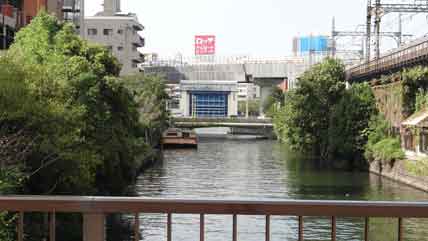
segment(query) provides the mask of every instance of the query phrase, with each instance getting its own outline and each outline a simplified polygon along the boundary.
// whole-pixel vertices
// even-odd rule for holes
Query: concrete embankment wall
[[[423,191],[428,192],[428,176],[417,176],[407,171],[404,164],[407,160],[403,161],[396,161],[393,166],[387,164],[383,164],[378,161],[371,162],[369,171],[382,176],[408,185]]]

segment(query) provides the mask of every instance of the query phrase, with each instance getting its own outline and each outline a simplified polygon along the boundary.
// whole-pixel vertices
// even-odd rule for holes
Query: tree
[[[328,159],[328,136],[330,117],[333,107],[340,99],[345,91],[344,74],[344,67],[342,63],[333,59],[327,59],[321,63],[316,65],[302,75],[299,79],[298,86],[296,89],[289,91],[285,98],[286,100],[284,110],[280,112],[284,115],[278,118],[285,118],[285,128],[282,130],[285,137],[291,144],[295,148],[311,152],[325,160]]]
[[[6,55],[0,58],[0,141],[6,145],[0,146],[0,153],[10,161],[4,162],[6,166],[20,167],[16,170],[24,175],[23,182],[19,189],[22,194],[53,195],[128,195],[130,185],[134,184],[140,167],[140,160],[150,154],[146,146],[159,141],[159,137],[152,134],[160,132],[167,118],[163,100],[163,86],[150,80],[137,92],[129,90],[123,79],[118,77],[121,68],[118,62],[106,48],[89,44],[75,35],[73,26],[59,21],[54,17],[41,12],[29,25],[18,32],[14,43]],[[74,216],[69,220],[58,218],[58,222],[68,222],[57,230],[61,240],[75,240],[79,238],[79,225],[80,219]],[[28,220],[33,223],[27,231],[32,238],[40,240],[44,234],[39,225],[43,223],[43,216],[34,214]],[[144,130],[151,133],[147,136]]]
[[[333,165],[335,160],[347,160],[352,163],[356,160],[361,160],[367,138],[363,135],[363,131],[367,128],[370,117],[376,113],[375,101],[374,96],[369,86],[365,84],[354,85],[349,89],[345,89],[344,67],[342,63],[333,59],[327,59],[321,63],[314,66],[300,77],[296,88],[286,93],[283,107],[277,110],[273,110],[272,114],[276,132],[282,140],[290,144],[292,148],[309,153],[320,158],[328,165]]]
[[[369,123],[372,116],[377,114],[377,111],[375,103],[375,98],[370,86],[367,84],[353,84],[350,89],[346,91],[344,95],[339,102],[334,108],[330,119],[329,134],[330,142],[329,153],[331,158],[337,158],[354,162],[359,161],[359,163],[354,163],[356,166],[362,164],[364,150],[368,139],[364,132],[369,127]]]
[[[169,98],[165,90],[166,88],[164,80],[159,76],[154,75],[150,76],[146,76],[141,74],[125,77],[123,81],[128,88],[133,91],[140,116],[140,123],[142,124],[145,140],[152,148],[158,146],[163,132],[169,125],[169,113],[166,112],[167,102]]]

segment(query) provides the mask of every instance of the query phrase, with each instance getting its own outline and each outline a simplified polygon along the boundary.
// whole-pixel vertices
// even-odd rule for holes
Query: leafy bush
[[[382,162],[383,163],[391,164],[395,161],[398,160],[403,159],[405,155],[402,149],[401,148],[400,142],[398,138],[386,138],[373,145],[371,148],[371,150],[374,160],[377,160]]]
[[[428,177],[428,159],[423,159],[421,160],[407,160],[404,162],[404,166],[407,171],[411,174],[420,177]]]
[[[365,147],[365,156],[368,161],[380,161],[383,163],[387,163],[391,164],[395,161],[404,158],[404,153],[402,150],[399,138],[394,137],[390,135],[391,126],[387,120],[381,115],[376,115],[370,120],[369,127],[366,131],[368,138],[367,143]]]

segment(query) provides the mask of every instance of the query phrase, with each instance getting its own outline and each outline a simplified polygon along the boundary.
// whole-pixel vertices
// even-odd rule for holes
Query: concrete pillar
[[[189,103],[190,99],[189,98],[189,93],[186,91],[181,91],[180,104],[180,109],[181,113],[184,117],[188,117],[189,115],[189,107],[190,109]]]
[[[271,95],[274,89],[275,88],[284,81],[287,77],[284,77],[280,78],[256,78],[254,79],[254,83],[260,87],[260,106],[259,108],[261,117],[265,117],[265,112],[264,114],[263,108],[270,95]]]
[[[96,213],[91,213],[89,214],[83,214],[83,241],[105,241],[105,215],[103,214]]]
[[[272,94],[274,86],[268,86],[262,85],[264,86],[260,86],[260,105],[259,109],[260,111],[260,115],[261,117],[265,117],[265,114],[263,109],[270,95]]]
[[[237,116],[238,114],[238,106],[237,93],[233,91],[231,92],[230,92],[227,98],[228,98],[228,116]]]

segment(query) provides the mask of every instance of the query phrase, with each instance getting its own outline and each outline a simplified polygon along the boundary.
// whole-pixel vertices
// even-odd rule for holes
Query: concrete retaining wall
[[[408,185],[416,188],[423,191],[428,192],[428,177],[421,177],[413,175],[408,172],[404,166],[404,161],[398,161],[392,166],[388,164],[385,165],[378,161],[373,161],[370,165],[369,171],[382,176]]]

